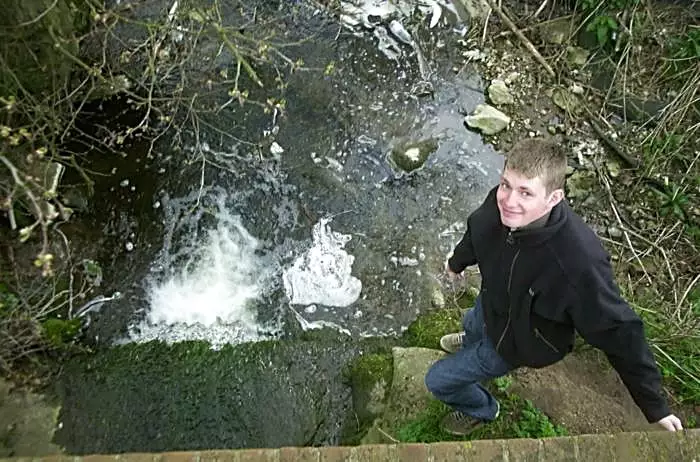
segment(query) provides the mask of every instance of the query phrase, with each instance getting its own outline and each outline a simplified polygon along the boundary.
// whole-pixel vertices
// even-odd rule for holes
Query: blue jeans
[[[498,408],[497,401],[479,382],[502,376],[514,369],[499,356],[493,344],[487,336],[480,299],[477,298],[475,307],[465,313],[463,320],[465,335],[462,348],[438,361],[430,368],[425,378],[425,385],[436,398],[458,411],[478,419],[488,421],[495,419]]]

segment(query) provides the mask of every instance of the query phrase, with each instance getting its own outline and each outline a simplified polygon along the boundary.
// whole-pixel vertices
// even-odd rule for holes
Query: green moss
[[[76,338],[81,326],[80,319],[74,319],[68,320],[53,318],[49,318],[42,322],[43,334],[50,344],[56,347],[60,347],[64,346]]]
[[[463,314],[463,310],[459,309],[440,309],[442,310],[431,311],[418,317],[408,328],[404,334],[403,339],[408,346],[430,348],[439,349],[439,341],[442,336],[449,333],[458,332],[462,330],[461,322]]]
[[[393,373],[393,359],[390,352],[363,355],[358,357],[349,365],[345,374],[352,387],[353,415],[347,420],[348,424],[343,430],[342,443],[346,445],[355,445],[359,444],[377,417],[383,412],[388,390],[391,386]]]
[[[407,423],[397,431],[396,436],[402,442],[416,442],[429,443],[443,441],[457,441],[483,439],[523,438],[539,438],[557,436],[564,436],[568,434],[565,428],[550,421],[547,416],[529,401],[507,391],[512,380],[507,376],[491,383],[489,388],[499,401],[501,406],[501,413],[499,418],[474,430],[471,434],[464,437],[456,437],[443,431],[441,427],[441,420],[451,411],[449,407],[436,400],[432,401],[424,412],[416,419]]]
[[[378,382],[383,379],[387,385],[391,385],[393,370],[393,361],[391,353],[385,354],[373,354],[360,356],[353,361],[350,367],[350,375],[353,386],[358,386],[364,388],[371,388]]]

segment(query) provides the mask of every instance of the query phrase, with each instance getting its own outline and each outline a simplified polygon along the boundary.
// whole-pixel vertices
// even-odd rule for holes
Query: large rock
[[[511,391],[530,400],[556,423],[565,426],[571,434],[608,433],[651,429],[645,418],[632,399],[617,373],[608,366],[602,354],[591,350],[570,355],[562,361],[544,369],[521,369],[514,373],[515,381]]]
[[[495,108],[487,104],[479,104],[476,108],[473,114],[465,117],[465,121],[467,125],[478,130],[487,135],[492,135],[498,133],[506,128],[510,123],[511,119],[507,115]]]
[[[45,397],[23,390],[12,390],[10,383],[0,378],[0,458],[13,457],[37,457],[61,453],[61,449],[52,442],[54,429],[59,411],[59,407],[49,403]]]
[[[393,361],[393,375],[392,384],[384,413],[374,424],[362,441],[363,444],[391,442],[390,435],[408,421],[416,419],[427,407],[432,398],[432,394],[427,389],[424,382],[425,376],[432,364],[444,356],[444,352],[438,350],[423,348],[406,348],[394,347],[392,351]]]

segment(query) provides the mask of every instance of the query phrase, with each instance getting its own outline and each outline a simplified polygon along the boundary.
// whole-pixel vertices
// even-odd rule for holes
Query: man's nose
[[[514,192],[511,190],[510,192],[509,190],[505,199],[505,204],[508,208],[513,207],[516,205],[516,198]]]

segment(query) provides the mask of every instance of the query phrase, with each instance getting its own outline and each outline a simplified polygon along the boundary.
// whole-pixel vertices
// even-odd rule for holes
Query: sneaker
[[[442,423],[442,429],[449,434],[456,436],[466,436],[485,423],[484,421],[472,417],[457,411],[453,411],[443,418]]]
[[[443,350],[449,353],[454,353],[463,347],[464,332],[459,332],[461,333],[456,333],[445,335],[440,339],[440,345]]]

